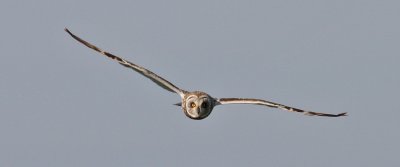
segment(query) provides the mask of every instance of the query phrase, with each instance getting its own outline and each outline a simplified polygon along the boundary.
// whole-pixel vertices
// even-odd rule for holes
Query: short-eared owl
[[[174,105],[181,106],[183,111],[187,117],[192,119],[199,120],[203,119],[210,115],[211,112],[215,106],[225,104],[251,104],[262,105],[270,107],[277,108],[293,112],[297,112],[312,116],[320,116],[335,117],[346,116],[346,113],[335,114],[331,114],[308,111],[303,110],[272,102],[264,100],[259,99],[247,98],[214,98],[206,93],[200,91],[196,91],[190,92],[179,88],[174,85],[156,74],[145,68],[123,59],[105,51],[89,43],[84,40],[73,34],[67,29],[64,30],[71,35],[75,39],[81,43],[94,50],[116,61],[120,64],[126,67],[130,68],[148,78],[163,88],[171,92],[179,94],[181,98],[181,102]]]

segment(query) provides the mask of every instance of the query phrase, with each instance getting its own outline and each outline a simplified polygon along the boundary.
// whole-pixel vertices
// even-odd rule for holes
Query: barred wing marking
[[[80,38],[72,33],[66,28],[65,27],[65,31],[69,34],[75,39],[86,46],[110,58],[117,61],[120,64],[128,68],[130,68],[148,78],[163,88],[171,92],[177,93],[182,97],[184,97],[184,93],[185,91],[177,87],[168,81],[157,75],[149,70],[145,68],[123,59],[119,57],[105,51],[99,48]]]
[[[321,113],[317,112],[307,111],[300,109],[295,108],[280,104],[268,101],[259,99],[245,98],[220,98],[222,99],[217,99],[217,102],[220,104],[251,104],[262,105],[274,108],[277,108],[285,110],[292,112],[297,112],[302,113],[306,115],[313,116],[319,116],[334,117],[347,116],[346,113],[333,114]]]

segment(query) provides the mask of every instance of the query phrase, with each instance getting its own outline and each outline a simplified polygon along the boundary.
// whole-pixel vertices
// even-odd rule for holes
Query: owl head
[[[197,91],[186,94],[185,96],[182,100],[182,103],[179,103],[175,105],[181,106],[186,116],[192,119],[199,120],[203,119],[210,115],[210,114],[214,107],[216,103],[216,100],[209,95],[203,92],[202,92]]]

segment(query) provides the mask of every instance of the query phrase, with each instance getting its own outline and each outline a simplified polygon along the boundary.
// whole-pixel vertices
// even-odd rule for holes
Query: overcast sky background
[[[213,0],[191,1],[177,0],[163,1],[153,0],[131,1],[87,1],[77,0],[61,1],[41,0],[33,1],[3,0],[0,4],[0,58],[0,167],[87,166],[105,167],[114,166],[321,166],[329,167],[346,166],[398,166],[400,162],[399,100],[400,70],[400,2],[386,0],[290,1],[217,1]],[[102,48],[150,69],[183,89],[204,91],[215,97],[245,97],[260,98],[300,108],[331,113],[348,112],[350,116],[339,118],[311,117],[259,106],[247,105],[235,105],[217,106],[208,118],[198,121],[187,118],[179,107],[172,105],[180,100],[178,95],[166,91],[139,74],[123,67],[78,43],[64,32],[65,27],[85,39]]]

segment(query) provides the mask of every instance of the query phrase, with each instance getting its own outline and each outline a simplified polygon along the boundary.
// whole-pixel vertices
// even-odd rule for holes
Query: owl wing
[[[72,33],[66,28],[65,27],[65,31],[68,33],[75,39],[86,46],[110,58],[116,61],[120,64],[128,68],[130,68],[148,78],[163,88],[171,92],[177,93],[182,97],[183,97],[185,91],[177,87],[168,81],[157,75],[151,71],[145,68],[128,61],[121,58],[105,51],[99,48],[80,38]]]
[[[217,103],[218,105],[223,104],[251,104],[262,105],[274,108],[277,108],[285,110],[292,112],[296,112],[303,113],[306,115],[313,116],[319,116],[334,117],[347,116],[346,113],[333,114],[321,113],[309,111],[307,111],[300,109],[295,108],[280,104],[264,100],[259,99],[245,98],[220,98],[222,99],[217,99]]]

